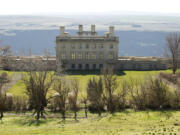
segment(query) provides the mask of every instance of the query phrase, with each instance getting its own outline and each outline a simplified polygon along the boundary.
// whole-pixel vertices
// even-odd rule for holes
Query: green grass
[[[158,71],[122,71],[124,72],[120,75],[117,75],[117,77],[119,85],[120,87],[121,82],[124,80],[129,80],[129,78],[134,78],[139,79],[139,80],[144,78],[147,75],[157,75],[161,72],[172,72],[169,70],[160,70]],[[81,92],[84,94],[86,91],[87,83],[90,78],[94,77],[98,77],[99,75],[94,74],[92,75],[68,75],[69,78],[77,78],[79,80]]]
[[[103,113],[102,117],[98,117],[97,114],[88,114],[88,119],[84,118],[84,112],[82,111],[78,112],[78,121],[76,121],[72,118],[73,114],[67,113],[71,118],[68,118],[65,123],[61,122],[60,114],[56,113],[48,113],[47,117],[46,119],[42,119],[37,123],[34,118],[30,113],[23,115],[24,114],[18,115],[20,114],[6,113],[2,123],[0,120],[0,135],[58,135],[62,134],[63,135],[164,135],[176,135],[180,134],[180,125],[175,125],[175,123],[180,124],[180,111],[162,111],[164,112],[156,111],[145,111],[135,112],[131,110],[127,110],[125,111],[116,113],[113,115],[107,113]],[[127,80],[132,77],[135,78],[140,79],[148,75],[156,75],[162,72],[172,72],[169,70],[164,70],[162,71],[125,71],[121,74],[117,76],[119,84],[122,80]],[[83,94],[86,92],[86,86],[89,78],[96,77],[100,76],[97,74],[73,74],[66,76],[69,78],[77,78],[79,81],[81,90]],[[25,91],[25,87],[22,81],[20,79],[16,84],[9,89],[8,92],[16,96],[26,96]],[[13,75],[14,72],[8,72],[8,74]]]
[[[135,112],[131,110],[127,110],[122,112],[116,113],[113,115],[104,113],[102,117],[98,117],[97,114],[89,114],[89,118],[78,118],[78,121],[73,120],[73,118],[68,118],[64,124],[61,120],[61,118],[59,118],[60,114],[49,114],[46,119],[42,119],[37,123],[32,116],[28,116],[20,115],[22,116],[6,114],[3,120],[0,124],[0,134],[3,135],[58,135],[62,134],[63,135],[164,135],[178,135],[180,132],[180,125],[175,125],[175,123],[180,123],[180,111],[167,111],[163,112],[157,111],[147,111]],[[78,113],[78,117],[83,117],[83,112]]]
[[[24,85],[22,80],[20,80],[16,82],[8,91],[8,93],[10,93],[14,95],[15,96],[26,96],[24,97],[28,96],[26,94],[25,85]]]
[[[10,71],[0,70],[0,74],[5,72],[6,73],[9,75],[13,74],[14,73],[16,72]]]
[[[133,78],[144,79],[142,78],[146,76],[147,75],[156,75],[160,73],[161,72],[172,72],[169,70],[164,70],[160,71],[124,71],[117,75],[118,80],[119,84],[124,80],[127,80],[132,77]],[[73,79],[73,78],[77,78],[79,80],[81,93],[84,94],[86,93],[86,89],[88,80],[93,77],[97,77],[100,75],[96,74],[87,74],[89,73],[84,74],[79,72],[78,74],[71,74],[67,75],[67,77]],[[25,93],[25,87],[22,81],[20,79],[17,83],[8,90],[8,93],[11,93],[16,96],[23,96],[27,95]],[[7,72],[10,74],[14,73],[16,72]]]

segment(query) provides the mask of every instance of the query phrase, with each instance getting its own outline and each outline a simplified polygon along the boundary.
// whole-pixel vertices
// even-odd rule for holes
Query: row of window
[[[132,67],[132,69],[136,69],[139,70],[143,69],[142,65],[140,64],[133,64]],[[150,70],[154,70],[155,68],[155,70],[159,68],[158,65],[150,65],[152,64],[148,65],[148,69]],[[126,65],[125,67],[122,63],[120,66],[120,69],[122,69],[126,68]],[[165,68],[165,65],[163,65],[162,68]]]
[[[87,70],[92,69],[96,70],[97,69],[102,69],[103,68],[103,64],[95,64],[89,65],[91,64],[85,64],[83,67],[83,64],[71,64],[71,69],[79,69],[79,70],[83,69]]]
[[[84,48],[89,49],[90,47],[90,45],[88,44],[83,45],[81,44],[77,45],[73,44],[71,45],[71,49],[80,49]],[[103,44],[98,45],[94,44],[95,45],[91,45],[91,48],[96,49],[97,48],[102,49],[103,48]],[[113,44],[110,44],[109,49],[113,49],[114,48]],[[61,49],[65,49],[66,47],[66,45],[61,45]]]
[[[104,54],[101,52],[97,53],[99,54],[93,53],[85,52],[85,56],[84,54],[85,58],[83,58],[83,53],[82,52],[74,53],[76,52],[71,52],[71,59],[73,60],[77,59],[80,60],[84,59],[88,60],[93,59],[91,60],[101,59],[99,60],[104,59]],[[109,52],[108,57],[108,59],[114,59],[114,52]],[[61,59],[63,60],[67,59],[66,56],[65,52],[63,53],[61,53]]]

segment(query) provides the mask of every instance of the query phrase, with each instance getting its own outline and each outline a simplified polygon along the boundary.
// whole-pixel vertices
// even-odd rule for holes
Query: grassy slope
[[[130,110],[125,112],[115,113],[114,115],[108,114],[103,114],[104,116],[100,118],[95,114],[90,114],[89,118],[82,118],[76,121],[70,118],[66,120],[66,123],[62,123],[60,118],[48,118],[40,120],[39,125],[36,122],[32,116],[26,117],[28,116],[5,116],[2,123],[0,123],[0,134],[3,135],[57,135],[61,134],[66,135],[143,135],[158,135],[162,134],[167,135],[176,135],[180,134],[180,125],[175,127],[174,123],[180,123],[180,111],[158,112],[159,111],[153,112],[145,112],[147,111],[135,112]],[[83,111],[82,114],[78,113],[78,116],[83,115]]]
[[[11,134],[18,135],[60,135],[58,134],[69,135],[75,134],[82,135],[114,135],[130,135],[151,134],[156,133],[167,134],[174,133],[171,135],[178,135],[180,132],[180,126],[174,126],[174,123],[179,122],[180,124],[180,111],[172,111],[167,113],[157,112],[159,111],[153,112],[142,112],[144,111],[138,112],[128,111],[127,113],[125,112],[116,113],[115,115],[105,114],[103,113],[104,117],[100,118],[95,114],[88,114],[91,116],[87,119],[82,117],[77,123],[72,119],[67,119],[66,123],[60,123],[61,119],[56,117],[48,118],[44,120],[40,120],[40,125],[37,125],[32,116],[24,116],[12,115],[8,113],[4,116],[3,123],[0,122],[0,135],[13,135]],[[155,75],[162,71],[125,71],[124,73],[125,75],[118,76],[119,83],[123,79],[129,79],[129,77],[142,78],[148,74]],[[25,88],[22,81],[18,81],[8,92],[12,93],[15,95],[25,96]],[[89,78],[93,77],[97,77],[97,75],[70,75],[67,77],[74,78],[78,78],[80,81],[81,90],[85,93],[86,85]],[[84,116],[83,112],[78,112],[78,116]],[[56,115],[54,114],[50,114],[47,116]],[[164,72],[170,72],[169,70]],[[12,74],[10,71],[8,74]]]

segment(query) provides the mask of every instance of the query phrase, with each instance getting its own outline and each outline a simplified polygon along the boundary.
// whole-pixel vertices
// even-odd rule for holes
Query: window
[[[93,64],[93,68],[95,71],[96,67],[96,64]]]
[[[157,69],[157,65],[152,66],[155,68],[153,69]]]
[[[120,66],[121,71],[122,70],[124,69],[124,65],[122,63]]]
[[[80,52],[77,54],[78,58],[78,59],[82,60],[83,58],[83,56],[81,52]]]
[[[72,52],[71,55],[71,59],[74,60],[75,60],[75,52]]]
[[[141,70],[141,64],[138,65],[138,70]]]
[[[89,64],[86,64],[85,67],[86,70],[89,70]]]
[[[70,46],[72,47],[70,48],[75,49],[75,45],[74,44]]]
[[[114,53],[113,52],[109,52],[108,58],[110,59],[114,59]]]
[[[62,65],[62,69],[63,68],[67,67],[65,65],[65,63],[62,63],[61,67]]]
[[[79,49],[82,49],[82,44],[79,44]]]
[[[89,52],[86,52],[86,56],[85,56],[88,61],[90,59],[90,55]]]
[[[113,49],[113,44],[110,44],[110,49]]]
[[[103,48],[103,44],[100,44],[99,47],[101,50]]]
[[[90,48],[89,47],[89,44],[86,44],[86,49]]]
[[[167,67],[166,66],[164,63],[162,66],[163,69]]]
[[[132,67],[134,71],[136,68],[136,64],[133,64]]]
[[[96,58],[96,53],[94,53],[96,52],[92,53],[92,59],[95,60]]]
[[[65,44],[61,45],[61,49],[65,49],[65,45],[63,45]]]
[[[73,69],[75,69],[75,64],[72,64],[71,67]]]
[[[66,59],[66,56],[64,52],[62,53],[61,54],[61,58],[62,60]]]
[[[96,44],[94,44],[94,49],[96,49]]]
[[[82,64],[78,64],[78,69],[82,69]]]
[[[99,64],[99,69],[102,69],[103,68],[103,64]]]
[[[99,59],[103,59],[103,53],[101,51],[99,54]]]
[[[152,65],[149,65],[149,69],[152,70]]]

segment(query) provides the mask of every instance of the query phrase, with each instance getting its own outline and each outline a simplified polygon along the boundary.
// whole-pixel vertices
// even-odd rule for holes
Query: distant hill
[[[118,36],[120,41],[119,48],[119,56],[162,56],[164,47],[165,45],[165,38],[168,33],[169,32],[160,32],[140,31],[122,31],[118,30],[117,32],[116,30],[116,35]],[[18,54],[22,52],[22,50],[23,50],[27,51],[30,47],[32,49],[32,53],[38,55],[42,55],[44,49],[49,50],[54,56],[55,54],[55,41],[56,35],[60,34],[59,33],[59,30],[15,30],[13,31],[8,31],[7,35],[3,34],[0,34],[0,38],[3,42],[3,44],[7,44],[12,46],[14,52]],[[67,30],[70,34],[74,34],[78,31],[72,30]],[[106,31],[98,31],[98,34],[102,35]]]

